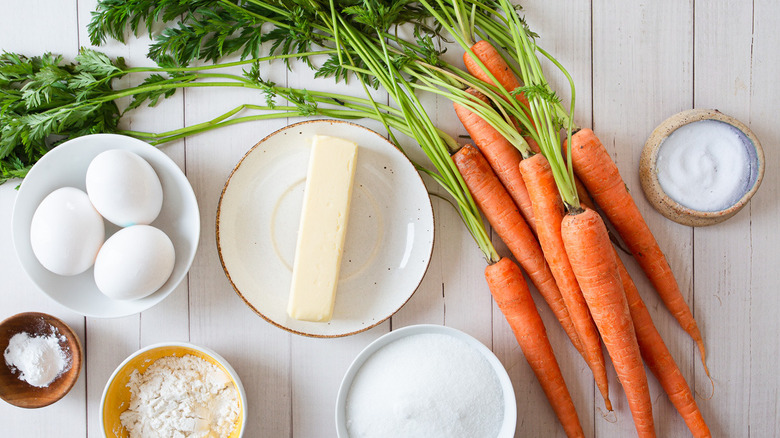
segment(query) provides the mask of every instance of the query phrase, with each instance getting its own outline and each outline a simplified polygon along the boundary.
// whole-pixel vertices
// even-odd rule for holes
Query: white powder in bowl
[[[347,428],[350,438],[462,438],[489,438],[497,436],[503,421],[503,393],[497,375],[487,360],[478,351],[459,339],[444,334],[418,334],[401,338],[385,346],[376,352],[365,362],[357,373],[349,390],[346,401],[346,414]]]
[[[158,359],[143,372],[133,371],[127,385],[131,391],[130,407],[120,415],[121,422],[129,434],[130,438],[155,438],[159,437],[204,438],[228,437],[234,429],[239,412],[238,392],[228,375],[217,366],[193,355],[186,355],[182,357],[171,356]]]
[[[58,377],[71,368],[71,357],[60,347],[60,342],[65,342],[65,337],[59,334],[56,328],[50,325],[46,328],[50,335],[31,335],[25,332],[18,333],[11,337],[8,345],[4,352],[4,358],[8,367],[14,372],[18,373],[17,377],[35,387],[47,387]]]
[[[731,207],[749,190],[751,185],[755,183],[757,161],[754,151],[752,157],[750,152],[754,147],[746,135],[730,124],[715,120],[700,120],[683,126],[671,133],[662,143],[658,151],[657,168],[658,182],[665,193],[675,201],[684,206],[699,211],[718,211]]]

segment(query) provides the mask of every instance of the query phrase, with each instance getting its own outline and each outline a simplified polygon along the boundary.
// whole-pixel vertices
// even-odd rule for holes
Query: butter
[[[303,321],[328,322],[332,316],[347,226],[358,148],[356,143],[338,138],[318,135],[314,136],[305,187],[303,206],[293,266],[292,280],[287,312],[290,317]]]

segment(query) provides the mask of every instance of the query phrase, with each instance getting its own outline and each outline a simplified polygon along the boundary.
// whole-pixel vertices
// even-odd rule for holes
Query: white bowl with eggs
[[[119,317],[139,313],[159,303],[181,283],[192,264],[200,236],[200,220],[197,202],[189,181],[176,163],[160,150],[138,139],[114,134],[96,134],[76,138],[55,147],[37,162],[20,185],[12,216],[14,246],[22,267],[36,286],[45,294],[62,305],[82,315],[94,317]],[[112,188],[121,169],[114,169],[111,160],[98,161],[87,179],[87,171],[94,159],[106,151],[117,151],[117,155],[136,155],[154,171],[140,170],[129,173],[141,175],[136,179],[130,179],[137,199],[117,205],[115,193],[122,187]],[[81,241],[90,246],[80,258],[91,258],[86,269],[78,257],[64,257],[44,245],[51,241],[69,244]],[[118,224],[114,214],[127,215],[121,208],[134,202],[129,222]],[[76,215],[57,215],[58,208],[76,203]],[[121,270],[121,265],[137,262],[140,275]],[[58,217],[67,217],[71,223],[62,227],[55,225]],[[138,290],[153,288],[150,294],[140,297],[128,285]],[[162,200],[156,199],[155,184],[161,189]],[[90,204],[85,206],[83,193],[88,193]],[[95,219],[95,212],[99,215],[99,225]],[[70,234],[61,230],[78,230]]]

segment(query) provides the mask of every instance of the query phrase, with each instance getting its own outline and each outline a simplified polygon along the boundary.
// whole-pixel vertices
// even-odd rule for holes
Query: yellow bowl
[[[239,393],[239,415],[237,419],[235,428],[228,438],[242,438],[247,414],[245,391],[238,375],[225,359],[212,350],[187,343],[160,343],[143,348],[132,354],[119,365],[108,380],[101,399],[100,408],[101,427],[105,436],[111,438],[126,438],[130,435],[122,425],[120,419],[120,414],[128,409],[131,395],[127,386],[132,372],[137,369],[141,374],[153,363],[162,357],[191,355],[201,358],[223,370],[230,378]]]

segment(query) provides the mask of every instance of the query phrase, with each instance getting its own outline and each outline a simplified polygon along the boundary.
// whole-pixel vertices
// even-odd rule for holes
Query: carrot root
[[[519,170],[518,165],[522,158],[520,152],[509,141],[487,122],[478,115],[462,105],[454,103],[456,114],[474,142],[488,162],[512,198],[531,229],[535,232],[535,223],[530,199],[524,182]],[[487,103],[487,98],[477,91],[469,90],[471,94]]]
[[[537,154],[520,162],[520,170],[527,184],[535,216],[538,220],[537,227],[537,235],[545,257],[555,279],[585,352],[584,358],[591,369],[598,388],[604,398],[606,409],[612,410],[608,389],[608,381],[605,361],[598,332],[567,256],[561,234],[561,225],[564,215],[564,205],[559,195],[549,163],[543,155]]]
[[[487,70],[486,72],[468,51],[464,52],[463,60],[466,67],[470,74],[479,79],[494,86],[500,86],[510,92],[521,86],[520,82],[514,74],[512,70],[498,51],[490,42],[482,40],[471,46],[471,51],[478,60],[483,64]],[[520,108],[530,117],[529,99],[521,92],[516,94],[516,98],[520,104]],[[535,140],[529,135],[524,137],[529,146],[534,153],[539,153],[540,149]],[[522,132],[524,127],[514,117],[512,121],[518,131]],[[530,124],[534,125],[532,119]]]
[[[591,129],[581,129],[572,138],[572,160],[574,169],[596,202],[616,229],[655,288],[665,305],[674,316],[682,327],[695,341],[700,351],[703,367],[709,377],[709,371],[706,364],[706,352],[700,331],[690,309],[684,300],[667,260],[642,216],[609,154]]]
[[[471,50],[498,82],[502,86],[508,91],[512,91],[520,86],[520,83],[501,55],[489,41],[481,40],[472,45]],[[472,75],[481,80],[490,84],[497,85],[490,76],[471,55],[467,50],[463,56],[463,60],[467,69]],[[526,107],[528,102],[524,96]]]
[[[647,379],[628,305],[622,285],[614,252],[605,226],[599,215],[592,210],[586,209],[580,213],[567,215],[562,222],[562,235],[567,253],[572,267],[615,368],[616,372],[625,392],[639,437],[655,437],[654,423]]]
[[[640,296],[636,286],[615,250],[615,256],[624,290],[635,329],[639,348],[646,365],[656,377],[672,403],[680,414],[691,432],[694,438],[708,438],[712,436],[710,431],[698,407],[693,394],[652,320],[649,312]]]
[[[452,157],[476,203],[498,235],[502,239],[550,307],[575,347],[584,356],[582,346],[560,292],[548,265],[545,261],[541,247],[507,192],[493,172],[486,160],[474,146],[466,145]]]
[[[527,361],[534,372],[553,409],[568,437],[585,437],[574,405],[548,338],[542,319],[539,315],[524,278],[518,266],[509,259],[503,257],[500,261],[486,268],[485,275],[491,293],[496,303],[506,318],[513,331]]]

